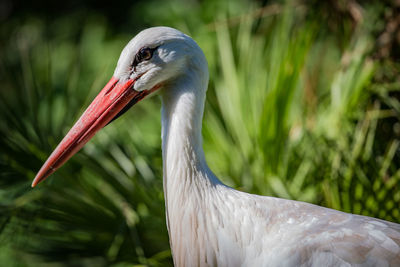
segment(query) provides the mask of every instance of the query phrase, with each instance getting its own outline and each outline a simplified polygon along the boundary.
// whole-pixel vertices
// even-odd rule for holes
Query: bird
[[[255,195],[236,190],[223,184],[207,165],[203,148],[201,131],[205,100],[209,79],[208,63],[202,50],[192,38],[178,30],[168,27],[152,27],[139,32],[123,49],[112,77],[49,157],[33,180],[32,188],[54,172],[80,149],[101,129],[120,116],[135,104],[153,93],[160,95],[162,103],[161,129],[163,168],[163,186],[165,201],[166,219],[174,265],[179,266],[400,266],[400,224],[364,216],[347,213],[303,202],[272,197]]]

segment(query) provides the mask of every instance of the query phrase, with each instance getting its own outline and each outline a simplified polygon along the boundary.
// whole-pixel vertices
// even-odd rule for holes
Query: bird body
[[[222,185],[216,185],[215,187],[197,194],[197,198],[188,198],[185,205],[179,204],[180,211],[173,209],[174,213],[170,213],[170,224],[169,229],[172,250],[174,254],[174,261],[177,266],[398,266],[399,260],[399,233],[400,229],[398,225],[366,217],[349,214],[305,203],[269,197],[256,196],[230,189]]]
[[[201,130],[205,97],[208,84],[208,71],[207,62],[201,49],[190,37],[174,29],[166,27],[156,27],[142,31],[126,46],[122,53],[112,79],[98,96],[107,97],[110,91],[116,94],[111,103],[115,109],[102,109],[95,121],[87,120],[87,116],[91,116],[98,104],[92,104],[64,140],[60,144],[41,170],[33,183],[35,185],[64,163],[74,153],[98,130],[123,112],[126,106],[132,105],[155,90],[160,90],[162,102],[162,141],[164,189],[167,223],[173,257],[175,266],[400,266],[400,225],[372,218],[345,213],[302,202],[248,194],[233,189],[223,184],[209,169],[203,152]],[[83,142],[73,143],[68,136],[73,136]],[[133,89],[134,97],[125,92]],[[126,95],[131,98],[120,104]]]

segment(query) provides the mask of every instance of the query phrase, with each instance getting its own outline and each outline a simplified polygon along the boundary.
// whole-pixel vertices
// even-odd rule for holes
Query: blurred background
[[[160,100],[156,97],[146,99],[102,131],[63,167],[37,188],[29,188],[34,176],[49,155],[86,107],[111,76],[121,51],[127,42],[143,28],[162,25],[174,27],[192,36],[204,51],[209,63],[210,77],[203,128],[205,154],[211,168],[223,182],[234,188],[248,192],[309,202],[344,211],[376,217],[395,222],[400,222],[400,1],[313,0],[283,1],[208,0],[68,1],[44,1],[1,0],[0,6],[0,261],[2,266],[170,266],[172,262],[167,235],[162,187],[162,168],[160,130]]]

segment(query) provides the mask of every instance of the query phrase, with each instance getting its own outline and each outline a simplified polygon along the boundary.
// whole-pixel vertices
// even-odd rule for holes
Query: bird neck
[[[190,88],[191,81],[182,80],[168,86],[172,88],[165,88],[162,100],[163,104],[162,111],[162,130],[163,148],[164,156],[168,156],[165,152],[171,151],[171,144],[178,150],[172,151],[175,153],[189,146],[191,150],[197,151],[196,155],[201,157],[202,151],[201,145],[202,141],[201,132],[201,124],[203,113],[203,104],[201,100],[202,96],[194,90]],[[182,141],[191,141],[187,143]]]
[[[208,82],[208,72],[206,76],[186,75],[184,77],[176,79],[163,90],[162,99],[162,140],[163,162],[164,193],[167,207],[176,201],[184,201],[193,196],[187,193],[193,190],[197,192],[203,190],[207,187],[219,183],[218,180],[208,168],[203,151],[201,130],[204,107],[205,95]]]
[[[190,214],[195,214],[195,210],[200,210],[205,197],[219,181],[209,169],[206,163],[202,145],[202,140],[201,129],[204,106],[205,94],[208,81],[208,75],[207,80],[189,76],[177,80],[164,89],[162,96],[162,139],[163,161],[163,177],[164,193],[166,209],[166,216],[171,248],[174,256],[174,262],[179,266],[180,261],[177,256],[184,254],[182,249],[190,244],[182,243],[182,239],[193,240],[189,237],[196,229],[184,228],[188,225],[192,226],[197,219],[193,218],[191,225],[188,219]]]
[[[207,83],[195,76],[185,75],[187,76],[177,79],[166,87],[162,96],[162,141],[164,176],[164,182],[167,186],[173,183],[185,184],[190,183],[197,178],[196,174],[203,172],[208,170],[202,145],[202,137],[201,132],[204,107],[205,95]]]

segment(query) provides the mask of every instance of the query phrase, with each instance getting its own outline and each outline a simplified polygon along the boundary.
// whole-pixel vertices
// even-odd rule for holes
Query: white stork
[[[235,190],[223,184],[207,166],[202,146],[201,130],[204,105],[209,76],[207,62],[203,52],[193,39],[177,30],[165,26],[145,29],[130,41],[121,54],[114,75],[51,155],[37,175],[31,186],[37,185],[63,164],[87,142],[95,133],[124,112],[131,106],[158,89],[162,99],[162,134],[163,176],[167,223],[174,263],[177,266],[394,266],[400,266],[400,225],[382,220],[346,213],[302,202],[249,194]]]

